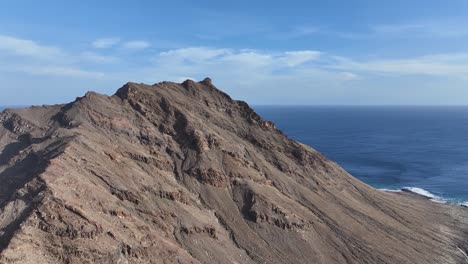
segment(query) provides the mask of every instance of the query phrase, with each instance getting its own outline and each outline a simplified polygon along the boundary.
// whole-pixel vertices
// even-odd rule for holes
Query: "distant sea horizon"
[[[415,105],[340,105],[336,106],[328,105],[311,106],[303,105],[290,106],[286,105],[257,105],[252,107],[263,117],[275,123],[286,135],[319,151],[340,165],[355,177],[376,188],[391,191],[408,191],[415,192],[435,200],[468,205],[468,106],[460,105],[435,105],[431,106]]]
[[[426,107],[424,106],[431,107],[437,107],[444,106],[451,107],[464,106],[468,107],[468,104],[250,104],[254,107],[263,107],[267,106],[278,107],[320,107],[324,106],[326,107],[331,106],[346,107],[351,106],[351,107],[355,106],[376,107],[384,107],[388,106],[393,107],[402,107],[413,106],[420,107],[418,106]]]

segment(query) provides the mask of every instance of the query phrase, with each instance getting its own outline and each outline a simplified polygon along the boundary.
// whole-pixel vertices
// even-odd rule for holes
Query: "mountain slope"
[[[111,96],[89,93],[69,104],[4,111],[0,116],[0,200],[0,262],[5,263],[464,263],[468,261],[468,211],[462,208],[434,203],[413,195],[378,191],[357,180],[316,151],[285,136],[272,123],[262,119],[244,102],[236,101],[219,91],[208,78],[199,83],[188,80],[181,84],[164,82],[151,86],[142,84],[128,83]]]

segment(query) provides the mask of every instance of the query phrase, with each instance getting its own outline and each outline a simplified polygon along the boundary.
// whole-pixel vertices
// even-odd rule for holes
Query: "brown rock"
[[[208,78],[201,82],[187,81],[181,84],[166,82],[153,85],[127,83],[112,96],[89,93],[69,104],[3,111],[0,115],[0,263],[466,263],[468,247],[468,213],[466,208],[434,203],[408,193],[386,193],[376,190],[361,182],[311,148],[290,139],[277,130],[272,122],[263,119],[244,102],[236,101],[217,89]]]

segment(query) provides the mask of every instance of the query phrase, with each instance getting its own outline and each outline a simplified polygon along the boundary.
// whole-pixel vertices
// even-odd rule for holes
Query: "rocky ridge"
[[[289,138],[276,128],[273,123],[263,119],[244,102],[234,100],[216,88],[208,78],[200,82],[188,80],[182,83],[163,82],[153,85],[127,83],[111,97],[91,92],[69,104],[4,110],[0,116],[0,263],[464,263],[468,262],[468,211],[460,207],[434,203],[410,194],[381,192],[357,180],[337,165],[313,149]]]

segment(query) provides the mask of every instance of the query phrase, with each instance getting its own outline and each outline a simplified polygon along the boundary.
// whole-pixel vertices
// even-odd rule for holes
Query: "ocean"
[[[436,106],[432,107],[420,106],[255,106],[255,110],[263,117],[274,122],[280,130],[292,138],[312,147],[339,164],[351,174],[375,188],[390,190],[405,190],[415,192],[437,200],[468,205],[468,107],[460,106]]]

